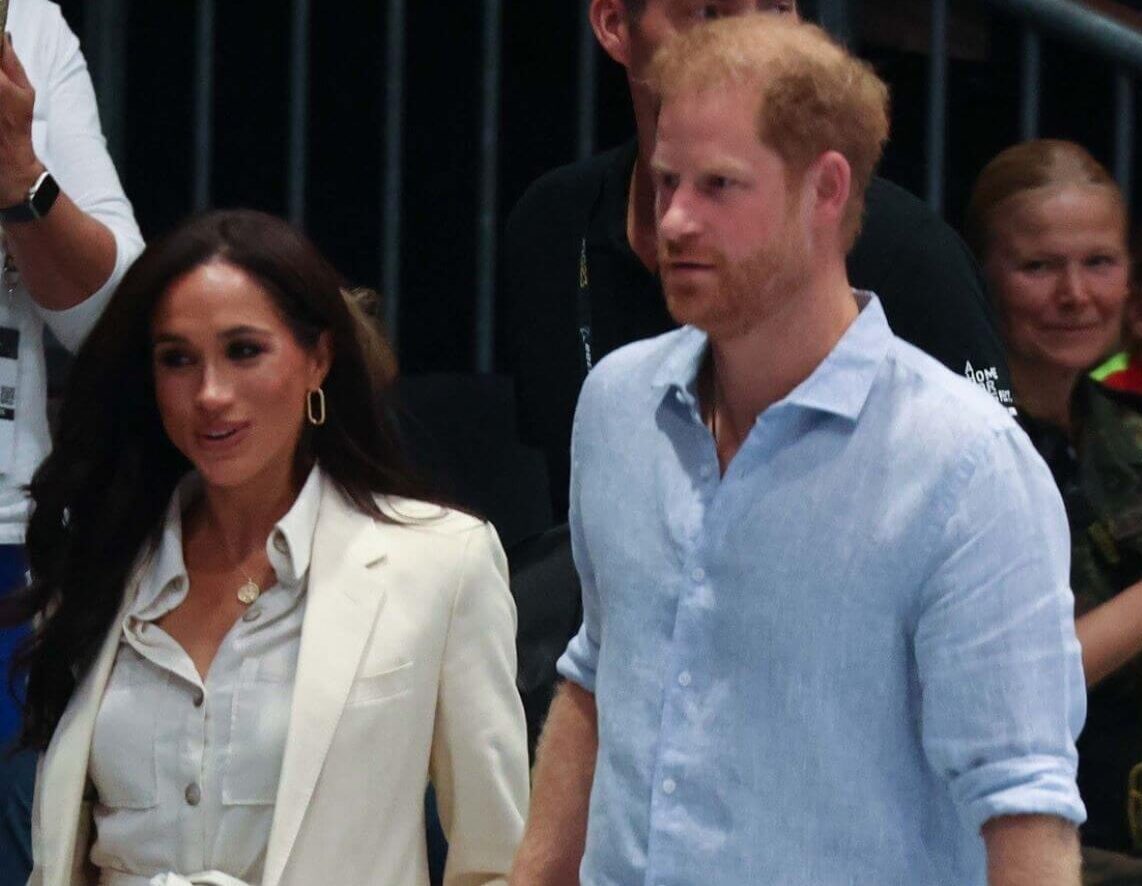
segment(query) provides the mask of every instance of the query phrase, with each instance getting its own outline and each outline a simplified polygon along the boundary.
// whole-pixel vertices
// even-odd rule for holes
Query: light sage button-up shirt
[[[163,535],[134,605],[123,621],[121,647],[96,721],[89,772],[98,796],[94,814],[97,837],[89,857],[98,868],[146,877],[172,872],[183,876],[213,869],[252,883],[260,882],[283,755],[306,599],[305,591],[320,494],[320,471],[314,467],[295,502],[267,539],[266,550],[278,582],[263,592],[227,633],[203,682],[185,650],[154,622],[183,602],[189,588],[182,547],[181,516],[195,492],[195,477],[184,480],[170,503]]]
[[[708,345],[704,335],[689,327],[616,351],[590,373],[580,398],[574,432],[570,530],[583,588],[584,624],[559,664],[564,675],[596,694],[599,744],[581,877],[587,886],[780,884],[784,886],[983,886],[987,879],[980,827],[989,817],[1042,812],[1080,823],[1085,813],[1075,786],[1075,737],[1083,724],[1085,692],[1068,583],[1069,540],[1066,518],[1052,478],[1019,427],[987,394],[892,335],[877,299],[860,295],[861,313],[821,365],[785,398],[764,410],[722,477],[710,433],[700,418],[694,383]]]

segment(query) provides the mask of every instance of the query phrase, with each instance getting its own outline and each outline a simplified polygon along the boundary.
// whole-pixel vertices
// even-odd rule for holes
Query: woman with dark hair
[[[450,845],[445,883],[494,883],[507,872],[527,808],[527,750],[522,712],[514,684],[514,616],[502,550],[489,525],[431,502],[403,465],[393,426],[382,407],[385,370],[337,275],[304,237],[276,218],[248,211],[223,211],[197,217],[146,249],[127,276],[76,360],[55,448],[30,485],[34,508],[27,537],[33,583],[8,605],[4,620],[39,617],[20,661],[28,674],[23,745],[45,751],[36,784],[32,884],[204,884],[425,883],[424,790],[431,780]]]
[[[1134,883],[1142,877],[1142,860],[1107,861],[1097,850],[1142,857],[1142,606],[1142,398],[1095,382],[1088,373],[1119,343],[1130,280],[1126,204],[1111,175],[1082,147],[1066,141],[1036,140],[1011,147],[994,158],[979,175],[969,202],[966,236],[978,255],[997,308],[1022,424],[1051,469],[1065,502],[1072,538],[1071,582],[1076,602],[1076,632],[1081,643],[1089,695],[1087,723],[1079,739],[1078,784],[1089,816],[1082,830],[1087,882],[1097,882],[1092,858],[1121,872],[1126,864]]]

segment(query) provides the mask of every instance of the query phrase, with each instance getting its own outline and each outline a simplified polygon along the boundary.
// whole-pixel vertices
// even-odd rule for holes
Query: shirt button
[[[665,794],[671,795],[675,792],[677,785],[673,779],[667,778],[662,783],[662,789]]]
[[[187,787],[184,794],[187,804],[191,806],[197,806],[201,799],[201,791],[199,786],[195,783],[191,783]]]
[[[243,614],[242,619],[245,622],[252,622],[257,620],[261,614],[260,608],[250,608]]]
[[[195,688],[192,697],[193,706],[196,708],[200,708],[204,702],[204,691],[200,688]]]
[[[703,568],[697,567],[692,571],[691,576],[694,582],[699,583],[703,582],[706,578],[706,574]]]
[[[279,552],[284,554],[288,552],[288,544],[284,534],[280,531],[275,531],[272,541],[273,547]]]
[[[687,687],[691,685],[692,679],[690,672],[684,671],[678,675],[678,684],[683,687]]]

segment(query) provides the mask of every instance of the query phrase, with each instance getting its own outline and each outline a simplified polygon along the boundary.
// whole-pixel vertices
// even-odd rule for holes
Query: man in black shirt
[[[657,276],[653,192],[647,165],[654,143],[655,103],[640,77],[656,48],[673,33],[701,19],[761,10],[796,15],[795,3],[783,0],[590,0],[589,19],[604,51],[627,69],[638,136],[624,146],[548,173],[531,186],[509,216],[505,238],[503,303],[509,365],[515,379],[520,437],[543,450],[548,462],[553,510],[557,520],[565,518],[570,467],[569,444],[574,407],[585,373],[603,356],[621,345],[673,329]],[[1012,407],[1008,371],[977,266],[957,234],[908,192],[880,178],[869,187],[863,230],[847,262],[852,285],[878,293],[895,333],[991,391],[1004,406]]]

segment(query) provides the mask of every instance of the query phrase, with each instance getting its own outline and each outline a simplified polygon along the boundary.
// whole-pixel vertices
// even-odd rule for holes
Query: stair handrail
[[[1142,73],[1142,34],[1104,14],[1071,0],[982,0],[986,5],[1015,15],[1030,25],[1080,47],[1103,55],[1119,66],[1125,66]]]

